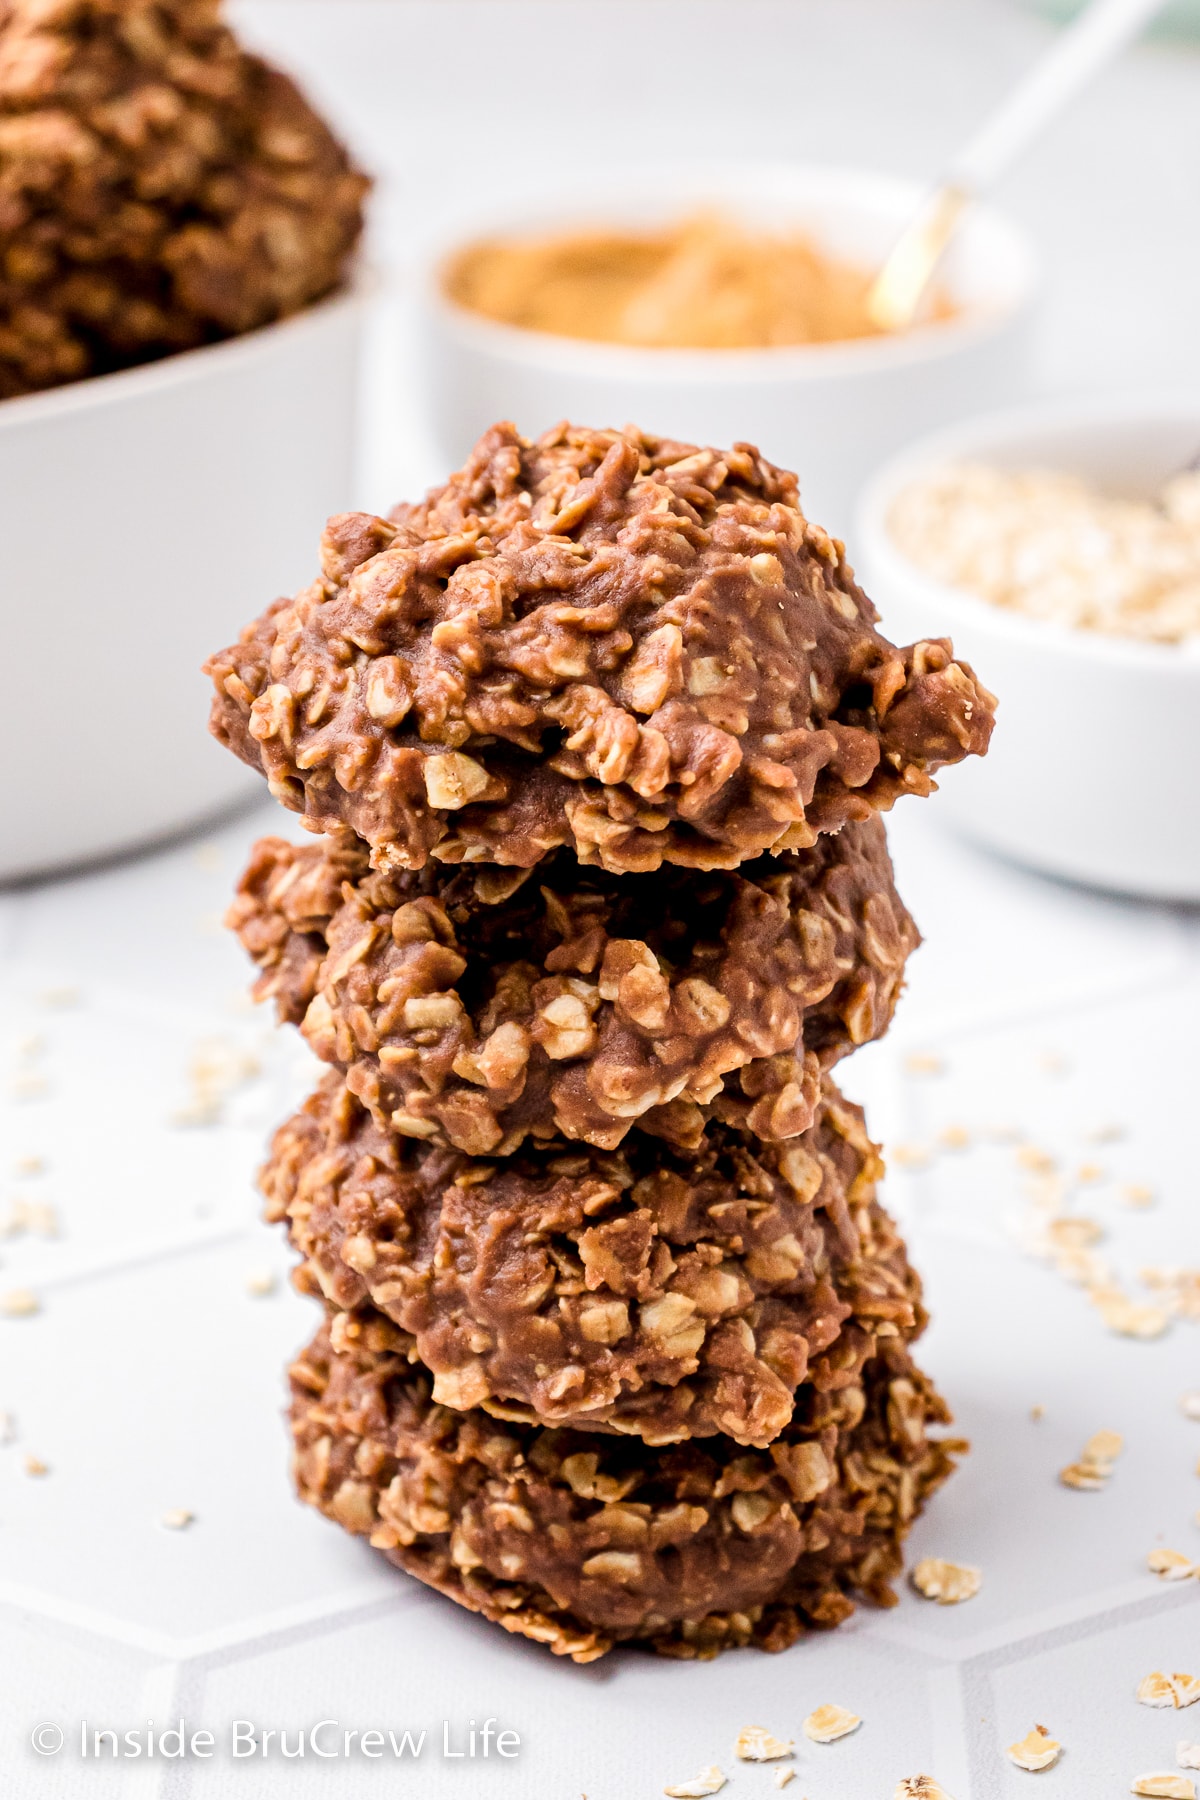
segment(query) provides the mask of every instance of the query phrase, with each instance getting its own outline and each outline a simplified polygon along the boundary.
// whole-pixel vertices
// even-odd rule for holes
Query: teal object
[[[1200,41],[1200,0],[1171,0],[1145,35],[1159,40],[1166,39]],[[1073,18],[1082,11],[1088,0],[1022,0],[1026,7],[1048,17],[1064,22]]]

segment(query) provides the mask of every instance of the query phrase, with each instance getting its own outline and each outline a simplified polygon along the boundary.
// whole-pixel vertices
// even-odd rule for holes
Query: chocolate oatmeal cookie
[[[302,1285],[345,1310],[372,1305],[411,1335],[439,1402],[518,1418],[622,1431],[656,1444],[720,1432],[742,1443],[767,1444],[786,1427],[801,1382],[826,1392],[845,1384],[882,1336],[912,1332],[922,1320],[918,1287],[893,1226],[873,1200],[881,1165],[858,1110],[827,1083],[815,1126],[786,1147],[770,1147],[725,1126],[711,1125],[699,1149],[680,1155],[634,1132],[617,1153],[583,1149],[560,1141],[488,1163],[381,1131],[336,1078],[329,1076],[301,1112],[279,1130],[261,1179],[269,1219],[284,1221],[307,1264]]]
[[[917,931],[895,891],[882,821],[875,817],[819,839],[812,849],[745,863],[736,871],[694,872],[667,865],[649,876],[616,876],[556,851],[532,873],[489,865],[372,873],[364,844],[348,838],[300,847],[272,837],[257,844],[227,919],[263,972],[255,996],[274,998],[280,1019],[298,1024],[317,1055],[348,1072],[349,1085],[382,1126],[481,1155],[510,1153],[526,1136],[559,1133],[612,1149],[635,1123],[679,1142],[699,1142],[704,1108],[771,1140],[794,1136],[812,1124],[819,1071],[888,1027]]]
[[[339,286],[360,234],[367,181],[290,80],[241,48],[220,17],[218,0],[0,0],[0,398],[104,373],[253,329],[300,309]]]
[[[420,868],[428,858],[530,867],[561,845],[613,872],[656,870],[664,862],[708,870],[811,845],[817,835],[889,807],[901,793],[929,793],[936,769],[987,748],[994,701],[941,639],[896,650],[875,628],[875,609],[854,582],[841,546],[802,515],[795,480],[745,444],[719,452],[649,436],[560,426],[532,444],[502,423],[483,436],[464,468],[423,501],[382,517],[342,514],[326,527],[320,578],[293,599],[277,601],[234,645],[211,658],[214,734],[267,776],[273,793],[318,832],[347,827],[368,843],[377,869]]]
[[[650,1451],[637,1440],[503,1422],[482,1411],[458,1412],[432,1401],[428,1376],[411,1366],[402,1333],[376,1315],[342,1315],[325,1324],[291,1369],[296,1480],[301,1498],[369,1541],[400,1568],[509,1630],[586,1663],[622,1640],[640,1641],[669,1656],[707,1657],[732,1644],[782,1650],[808,1628],[837,1625],[853,1610],[852,1596],[891,1605],[904,1535],[923,1502],[949,1472],[962,1441],[931,1438],[929,1428],[949,1420],[945,1406],[897,1337],[884,1342],[851,1383],[830,1394],[804,1387],[788,1429],[768,1450],[746,1451],[720,1437]]]

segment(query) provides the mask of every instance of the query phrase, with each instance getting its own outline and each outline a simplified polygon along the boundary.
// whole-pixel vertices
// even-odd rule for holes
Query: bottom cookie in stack
[[[349,1313],[330,1309],[319,1333],[291,1369],[295,1475],[300,1497],[354,1533],[363,1535],[393,1563],[487,1619],[584,1663],[622,1641],[639,1641],[668,1656],[703,1659],[735,1644],[782,1650],[808,1629],[837,1625],[853,1611],[854,1597],[889,1606],[905,1533],[925,1500],[950,1472],[962,1442],[928,1435],[950,1415],[899,1334],[871,1340],[870,1353],[834,1392],[801,1385],[790,1424],[767,1449],[747,1449],[720,1435],[659,1447],[611,1433],[518,1424],[477,1408],[461,1411],[436,1403],[411,1337],[371,1308]]]

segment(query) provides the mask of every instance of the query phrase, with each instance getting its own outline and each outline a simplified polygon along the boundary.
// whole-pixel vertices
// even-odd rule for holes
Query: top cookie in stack
[[[505,423],[485,434],[462,470],[418,504],[398,507],[389,519],[356,513],[332,519],[323,537],[321,578],[294,598],[275,602],[237,644],[213,657],[215,735],[268,776],[273,793],[317,832],[353,831],[380,870],[421,868],[428,859],[532,866],[561,846],[615,873],[651,871],[668,862],[709,870],[812,845],[817,836],[890,807],[902,793],[928,794],[936,769],[987,748],[994,702],[943,639],[898,650],[876,631],[874,607],[854,582],[841,545],[802,515],[795,477],[768,464],[752,446],[706,450],[641,433],[559,427],[531,444]]]

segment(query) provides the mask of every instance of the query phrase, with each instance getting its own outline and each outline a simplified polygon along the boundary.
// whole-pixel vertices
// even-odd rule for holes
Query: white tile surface
[[[1077,1201],[1108,1233],[1102,1248],[1133,1292],[1145,1263],[1199,1261],[1192,1123],[1200,959],[1187,917],[1049,886],[946,838],[930,820],[936,806],[901,809],[892,823],[901,882],[927,932],[894,1038],[847,1067],[888,1142],[929,1145],[948,1124],[969,1128],[973,1146],[888,1178],[935,1314],[923,1351],[975,1449],[915,1531],[913,1550],[981,1564],[983,1592],[961,1609],[937,1609],[906,1590],[899,1606],[771,1659],[747,1652],[698,1668],[623,1653],[589,1670],[563,1666],[429,1596],[291,1499],[281,1416],[281,1365],[311,1328],[314,1310],[287,1290],[252,1299],[246,1278],[285,1265],[284,1249],[256,1220],[251,1178],[266,1135],[312,1072],[293,1034],[274,1033],[231,1003],[245,972],[234,947],[196,925],[216,912],[253,834],[277,823],[265,808],[211,838],[116,870],[3,898],[6,1048],[35,1030],[50,1086],[44,1099],[4,1102],[4,1192],[52,1195],[63,1216],[60,1240],[8,1239],[0,1284],[35,1286],[43,1312],[0,1324],[0,1405],[17,1415],[19,1441],[0,1450],[0,1619],[31,1647],[1,1704],[29,1795],[154,1793],[160,1800],[393,1791],[390,1762],[244,1759],[108,1768],[34,1756],[23,1744],[33,1723],[187,1718],[222,1735],[236,1717],[278,1730],[329,1716],[347,1728],[410,1727],[432,1733],[418,1768],[421,1795],[510,1793],[634,1800],[717,1759],[736,1797],[773,1793],[768,1770],[731,1765],[730,1741],[747,1722],[793,1736],[810,1707],[834,1699],[864,1716],[855,1738],[797,1759],[799,1791],[814,1800],[865,1800],[919,1769],[933,1770],[958,1800],[1020,1793],[1001,1750],[1039,1718],[1069,1745],[1046,1791],[1082,1797],[1091,1781],[1169,1761],[1187,1717],[1145,1712],[1131,1700],[1138,1670],[1200,1666],[1200,1588],[1159,1584],[1143,1561],[1159,1542],[1200,1553],[1200,1429],[1177,1410],[1181,1391],[1200,1384],[1200,1326],[1180,1321],[1154,1343],[1115,1338],[1076,1288],[1020,1250],[1009,1229],[1027,1179],[1010,1145],[980,1134],[1013,1125],[1072,1172],[1086,1159],[1104,1170]],[[171,1124],[196,1039],[223,1034],[254,1045],[264,1072],[233,1096],[225,1123],[188,1131]],[[522,1733],[518,1762],[466,1767],[437,1754],[442,1724],[490,1716]],[[1128,1447],[1105,1493],[1068,1492],[1055,1476],[1099,1427],[1123,1431]],[[81,916],[104,960],[54,955],[66,919]],[[45,984],[78,977],[78,1005],[48,1009]],[[1155,1190],[1153,1207],[1132,1212],[1119,1195],[1134,1180]],[[941,1075],[908,1073],[912,1048],[939,1053]],[[190,1529],[171,1534],[157,1522],[176,1505],[195,1511]],[[44,1174],[12,1174],[17,1156],[45,1154]],[[26,1449],[52,1465],[41,1480],[21,1473]],[[1116,1123],[1126,1135],[1098,1146],[1089,1134]]]

